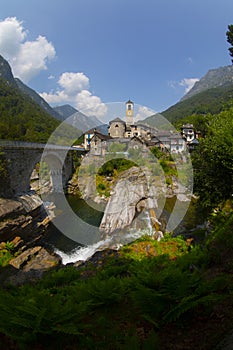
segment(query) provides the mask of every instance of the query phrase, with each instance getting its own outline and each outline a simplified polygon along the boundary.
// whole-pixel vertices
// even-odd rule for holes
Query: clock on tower
[[[134,110],[133,112],[134,107],[134,103],[129,99],[126,103],[126,123],[127,125],[131,125],[135,122],[133,120]]]

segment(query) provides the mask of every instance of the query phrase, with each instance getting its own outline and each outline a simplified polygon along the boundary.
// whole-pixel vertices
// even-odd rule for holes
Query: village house
[[[166,130],[158,130],[149,126],[139,123],[134,123],[134,104],[130,99],[126,103],[126,112],[125,121],[118,117],[109,122],[108,130],[108,134],[104,135],[99,130],[94,128],[87,131],[84,136],[84,145],[85,149],[89,149],[93,155],[105,155],[109,150],[109,146],[114,142],[124,143],[127,144],[130,139],[134,139],[136,143],[141,142],[147,147],[157,146],[163,151],[168,151],[172,153],[180,153],[186,151],[186,143],[189,144],[195,140],[195,133],[192,124],[183,125],[181,134]]]
[[[183,125],[181,128],[181,134],[186,143],[188,150],[190,151],[194,150],[197,145],[199,144],[198,138],[200,137],[200,132],[196,131],[195,130],[193,124],[183,124]]]

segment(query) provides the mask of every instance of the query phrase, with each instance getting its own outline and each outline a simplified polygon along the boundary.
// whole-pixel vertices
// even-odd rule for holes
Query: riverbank
[[[90,260],[80,264],[52,269],[39,281],[22,286],[16,290],[11,288],[0,289],[0,305],[2,312],[0,323],[0,331],[9,337],[3,340],[9,343],[11,337],[11,349],[18,349],[18,345],[31,349],[55,349],[59,348],[80,349],[165,349],[186,350],[190,349],[213,350],[231,329],[233,320],[232,278],[233,274],[233,238],[232,233],[233,217],[229,210],[218,213],[212,220],[213,229],[201,245],[185,240],[180,237],[173,238],[169,235],[159,242],[151,237],[144,237],[121,248],[117,251],[107,250],[95,254]],[[14,319],[14,332],[12,332],[12,323]]]
[[[55,254],[47,245],[45,237],[50,224],[51,224],[51,218],[47,213],[39,196],[32,192],[10,199],[0,198],[0,265],[0,280],[2,284],[9,283],[16,285],[25,283],[33,279],[41,277],[43,272],[57,265],[61,264],[61,258]]]

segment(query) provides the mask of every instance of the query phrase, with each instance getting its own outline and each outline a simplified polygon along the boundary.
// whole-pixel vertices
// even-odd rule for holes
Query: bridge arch
[[[73,168],[72,153],[70,148],[61,146],[51,145],[38,144],[14,142],[7,142],[4,144],[0,143],[3,155],[4,162],[6,169],[6,176],[0,179],[1,186],[0,187],[0,197],[13,197],[30,191],[30,178],[34,168],[38,162],[45,161],[49,166],[51,174],[52,184],[52,191],[57,192],[62,192],[65,185],[73,173]]]

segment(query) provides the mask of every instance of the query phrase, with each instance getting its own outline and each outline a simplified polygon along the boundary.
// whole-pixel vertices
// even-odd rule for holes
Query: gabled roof
[[[114,119],[109,122],[109,124],[116,122],[124,124],[126,124],[123,120],[118,117]]]
[[[193,124],[187,123],[188,124],[183,124],[181,128],[181,129],[186,128],[193,128]]]
[[[171,132],[168,130],[158,130],[154,135],[159,138],[162,137],[167,137],[171,136]]]
[[[135,104],[129,99],[126,103],[127,104],[132,103],[130,104]]]
[[[183,139],[183,138],[180,134],[176,133],[174,134],[173,134],[168,138],[173,139]]]
[[[143,140],[135,135],[134,136],[130,138],[130,141],[134,140],[138,141],[143,144],[145,143],[144,140]]]
[[[104,135],[98,132],[95,132],[93,137],[91,138],[94,139],[96,137],[103,141],[111,139],[112,137],[108,135]]]

